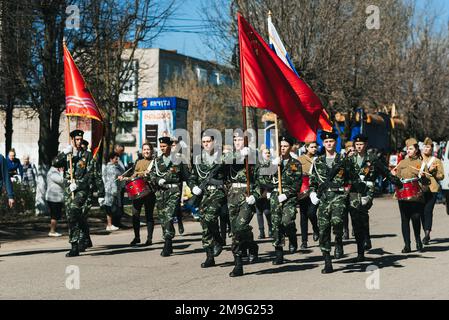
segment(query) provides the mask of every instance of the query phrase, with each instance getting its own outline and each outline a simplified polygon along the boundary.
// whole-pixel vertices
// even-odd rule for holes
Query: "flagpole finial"
[[[268,12],[268,16],[271,17],[272,13],[270,9]]]

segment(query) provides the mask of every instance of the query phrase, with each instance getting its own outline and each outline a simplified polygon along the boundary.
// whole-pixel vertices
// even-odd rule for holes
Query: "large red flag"
[[[290,134],[301,141],[310,141],[316,139],[316,132],[320,125],[319,120],[323,108],[319,99],[309,86],[296,75],[269,47],[262,38],[242,16],[238,13],[241,77],[243,106],[267,109],[277,114],[283,121]]]
[[[95,157],[99,149],[103,133],[103,119],[99,110],[96,105],[95,101],[87,87],[85,82],[70,53],[64,43],[64,77],[66,101],[66,116],[74,116],[88,118],[92,119],[92,134],[91,149],[94,157]]]

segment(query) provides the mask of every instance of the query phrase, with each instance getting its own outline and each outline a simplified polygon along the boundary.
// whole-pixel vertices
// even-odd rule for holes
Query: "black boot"
[[[343,247],[343,243],[341,238],[336,238],[335,242],[335,248],[334,255],[335,259],[340,259],[342,258],[344,254]]]
[[[319,239],[319,232],[318,231],[314,231],[313,234],[313,239],[314,241],[318,241]]]
[[[132,246],[134,246],[141,243],[141,242],[140,238],[134,238],[130,244]]]
[[[78,248],[79,252],[85,252],[87,247],[87,240],[83,239],[81,240],[80,240],[78,244]]]
[[[71,243],[71,249],[66,255],[66,257],[72,257],[79,256],[79,250],[78,243]]]
[[[231,277],[235,277],[242,276],[243,274],[243,264],[241,255],[237,254],[234,254],[234,261],[235,265],[234,269],[230,272],[229,276]]]
[[[365,261],[365,257],[364,254],[365,250],[364,249],[364,245],[363,243],[359,241],[357,244],[357,255],[358,253],[356,260],[355,258],[355,262],[361,262]]]
[[[411,251],[410,243],[409,243],[407,244],[406,244],[401,252],[404,253],[410,253]]]
[[[289,238],[289,250],[290,254],[292,254],[296,252],[298,247],[296,234],[294,237]]]
[[[422,242],[424,245],[428,245],[430,240],[430,230],[426,230],[425,232],[425,236],[422,240]]]
[[[343,240],[349,240],[349,230],[347,229],[345,229],[343,233]]]
[[[223,246],[221,244],[217,243],[214,246],[213,251],[213,255],[214,257],[218,257],[221,253],[223,249]]]
[[[201,265],[201,268],[206,268],[210,267],[215,266],[214,256],[213,249],[211,248],[207,248],[206,251],[207,259],[206,257],[205,263],[204,261]]]
[[[418,252],[422,252],[424,251],[423,246],[423,244],[419,238],[416,243],[416,247]]]
[[[87,236],[86,248],[90,248],[94,246],[93,245],[90,235]]]
[[[329,252],[323,252],[323,256],[325,261],[325,265],[323,269],[321,271],[322,274],[326,274],[331,273],[334,271],[332,265],[331,257]]]
[[[265,235],[264,230],[260,230],[259,234],[258,239],[265,239]]]
[[[272,263],[274,265],[278,265],[283,264],[283,248],[279,246],[280,247],[275,247],[275,258]]]
[[[144,245],[147,246],[152,245],[152,241],[154,226],[154,221],[147,221],[147,239]]]
[[[178,220],[178,230],[180,235],[183,235],[184,233],[184,228],[183,223],[181,218],[179,219]]]
[[[166,239],[165,238],[164,247],[161,253],[161,256],[165,257],[170,256],[170,255],[172,252],[172,240],[170,239]]]
[[[250,246],[249,251],[249,263],[252,264],[257,263],[258,261],[258,253],[259,249],[257,244],[255,243],[254,243]]]
[[[304,250],[308,248],[308,246],[307,242],[302,242],[301,246],[300,247],[301,250]]]

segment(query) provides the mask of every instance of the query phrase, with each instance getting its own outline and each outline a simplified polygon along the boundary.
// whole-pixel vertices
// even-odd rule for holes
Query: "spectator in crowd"
[[[124,198],[125,192],[124,183],[120,182],[118,184],[118,193],[119,201],[120,205],[118,206],[116,211],[112,218],[112,225],[119,227],[123,227],[121,220],[124,213]],[[126,165],[123,160],[125,153],[125,147],[119,143],[114,146],[114,151],[118,156],[117,167],[120,173],[119,176],[121,176],[125,173],[126,169]]]
[[[35,165],[30,162],[30,158],[27,154],[23,159],[23,178],[22,183],[34,190],[36,186],[36,173],[37,171]]]
[[[62,215],[62,210],[64,203],[64,167],[58,168],[52,166],[48,172],[47,177],[47,188],[45,197],[50,213],[50,231],[48,234],[49,237],[59,237],[62,235],[56,231],[57,221],[61,219]]]
[[[16,158],[16,153],[14,148],[9,151],[9,155],[7,160],[7,164],[9,175],[10,178],[14,181],[21,181],[23,177],[23,169],[22,164],[21,164],[19,159]]]
[[[7,160],[2,156],[4,155],[0,154],[0,191],[1,193],[4,186],[8,197],[8,204],[10,208],[12,208],[14,204],[14,195],[12,186],[8,171]]]
[[[103,175],[103,179],[105,190],[105,199],[104,206],[107,216],[107,224],[106,231],[115,231],[119,229],[119,228],[115,226],[113,221],[113,217],[121,205],[120,188],[120,183],[117,178],[123,174],[119,165],[119,155],[115,152],[111,152],[108,158],[109,161],[104,170]]]

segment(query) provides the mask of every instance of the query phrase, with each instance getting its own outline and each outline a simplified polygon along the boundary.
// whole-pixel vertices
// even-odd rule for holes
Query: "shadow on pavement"
[[[15,252],[7,254],[0,254],[0,257],[6,257],[21,256],[25,256],[37,254],[57,253],[61,252],[65,252],[69,250],[69,247],[68,247],[64,249],[49,249],[41,250],[43,249],[37,250],[27,251],[19,252]]]
[[[274,266],[271,268],[254,272],[246,273],[244,274],[246,275],[250,275],[252,274],[259,275],[274,274],[278,273],[291,272],[302,271],[317,268],[319,264],[296,264],[294,265],[290,264],[286,264],[278,266]]]

